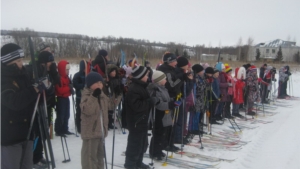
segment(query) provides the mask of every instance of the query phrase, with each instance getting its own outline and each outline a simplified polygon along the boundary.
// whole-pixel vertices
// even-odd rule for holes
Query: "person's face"
[[[66,75],[69,75],[69,69],[66,69]]]
[[[112,70],[114,71],[110,72],[109,76],[110,74],[110,77],[115,77],[116,75],[116,70]]]
[[[225,72],[226,71],[225,67],[223,70],[222,68],[222,72]]]
[[[177,61],[172,61],[174,62],[169,63],[169,65],[175,68],[177,64]]]
[[[146,82],[147,82],[148,78],[148,73],[146,73],[146,74],[141,80],[141,81]]]
[[[160,83],[161,86],[165,86],[166,82],[167,82],[165,78],[164,81],[163,79]]]
[[[200,76],[203,77],[204,75],[204,70],[203,70],[197,74]]]
[[[209,77],[212,77],[212,74],[208,73],[205,74]]]
[[[47,71],[51,70],[50,69],[50,67],[53,62],[48,62],[47,61],[46,66]]]
[[[181,69],[186,70],[188,70],[189,65],[188,67],[188,65],[181,67]]]
[[[104,84],[100,81],[99,81],[95,83],[90,87],[93,91],[94,90],[98,88],[100,88],[102,91],[103,85]]]
[[[7,64],[8,66],[11,65],[16,64],[19,69],[21,70],[23,66],[23,58],[18,58],[20,59],[17,59]]]
[[[51,53],[52,53],[51,48],[49,47],[46,48],[42,51],[47,51]]]
[[[220,77],[219,76],[219,72],[215,72],[217,73],[214,73],[213,77],[216,78]]]
[[[231,71],[226,74],[230,76],[232,75],[232,71]]]
[[[268,66],[264,66],[265,70],[267,67]]]

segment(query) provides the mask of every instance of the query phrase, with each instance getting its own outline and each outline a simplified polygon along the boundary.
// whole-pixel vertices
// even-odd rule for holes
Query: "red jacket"
[[[243,89],[245,85],[245,82],[242,81],[242,79],[238,79],[237,76],[239,69],[240,68],[236,68],[235,71],[235,75],[236,75],[234,79],[233,92],[233,103],[236,104],[240,104],[244,103],[244,98],[243,98],[244,96]]]
[[[65,98],[70,96],[71,94],[70,87],[68,86],[72,83],[71,82],[67,74],[66,73],[66,66],[68,63],[67,61],[63,60],[58,63],[58,72],[60,76],[60,85],[56,85],[55,87],[56,95],[59,97],[65,97]]]

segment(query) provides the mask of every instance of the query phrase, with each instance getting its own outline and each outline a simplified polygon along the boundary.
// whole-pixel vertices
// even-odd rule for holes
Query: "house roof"
[[[296,42],[289,41],[285,41],[280,39],[277,39],[275,40],[263,43],[258,43],[260,44],[255,45],[255,47],[274,47],[276,48],[280,46],[283,47],[296,47]]]

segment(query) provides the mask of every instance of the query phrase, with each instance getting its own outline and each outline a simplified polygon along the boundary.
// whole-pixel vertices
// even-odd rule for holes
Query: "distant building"
[[[254,46],[250,47],[249,54],[249,61],[253,61],[256,60],[256,50],[259,49],[260,53],[260,59],[263,60],[272,60],[276,59],[277,55],[278,50],[279,52],[279,47],[281,46],[283,58],[283,61],[288,62],[292,62],[295,60],[294,56],[299,50],[300,52],[300,46],[296,46],[296,42],[286,41],[278,39],[275,40],[263,43],[260,43]]]

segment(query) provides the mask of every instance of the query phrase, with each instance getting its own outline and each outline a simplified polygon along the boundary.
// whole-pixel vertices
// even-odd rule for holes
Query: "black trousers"
[[[75,122],[78,133],[81,133],[81,110],[80,105],[81,99],[77,99],[76,97],[76,113]]]
[[[127,168],[134,168],[141,165],[143,160],[143,155],[146,151],[148,146],[148,138],[147,130],[149,129],[145,128],[147,129],[132,129],[134,130],[129,129],[129,133],[127,143],[126,153],[126,157],[124,166]]]
[[[167,143],[163,140],[168,140],[166,136],[166,129],[168,128],[163,127],[162,119],[163,119],[165,113],[161,111],[157,110],[156,111],[156,116],[155,118],[154,133],[152,129],[152,135],[153,135],[151,139],[149,150],[149,154],[154,156],[158,156],[161,155],[162,151],[167,145]]]

